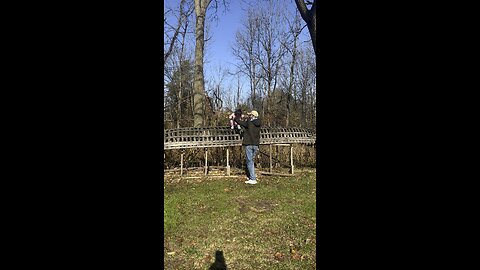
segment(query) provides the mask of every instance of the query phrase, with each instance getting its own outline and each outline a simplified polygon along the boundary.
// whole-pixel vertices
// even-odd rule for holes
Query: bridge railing
[[[164,149],[206,148],[211,147],[219,147],[236,146],[241,145],[242,139],[238,133],[228,127],[212,127],[196,128],[191,127],[187,128],[171,129],[164,130]],[[306,129],[298,128],[266,128],[261,128],[260,137],[260,144],[290,144],[294,143],[305,144],[316,144],[316,135]]]

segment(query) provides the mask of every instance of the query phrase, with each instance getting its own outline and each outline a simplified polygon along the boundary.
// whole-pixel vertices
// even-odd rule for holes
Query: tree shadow
[[[215,261],[209,268],[209,270],[227,270],[227,268],[224,256],[223,257],[223,252],[219,250],[217,250],[215,254]]]

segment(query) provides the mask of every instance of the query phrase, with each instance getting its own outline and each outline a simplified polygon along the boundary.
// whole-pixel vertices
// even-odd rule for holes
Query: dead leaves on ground
[[[206,263],[210,263],[212,260],[212,256],[210,255],[206,255],[204,258],[204,262]]]
[[[276,252],[274,255],[274,258],[279,261],[282,261],[284,258],[284,254],[280,252]]]
[[[298,248],[291,243],[290,243],[289,247],[289,251],[292,259],[295,260],[303,260],[307,257],[305,255],[301,255],[298,251]]]
[[[306,255],[302,255],[298,253],[295,249],[291,248],[290,249],[290,258],[294,260],[304,260],[306,257]],[[276,252],[274,255],[274,259],[278,261],[282,261],[286,259],[285,254],[281,252]]]

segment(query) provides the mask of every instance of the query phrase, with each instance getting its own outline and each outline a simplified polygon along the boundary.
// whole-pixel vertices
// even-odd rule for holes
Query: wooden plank
[[[171,169],[164,169],[164,172],[173,172],[180,171],[180,169],[178,168],[173,168]]]
[[[278,145],[275,145],[276,150],[275,148],[276,157],[278,158],[279,156],[279,150]],[[275,166],[277,168],[279,167],[279,163],[277,159],[276,161]]]
[[[183,161],[184,153],[181,153],[181,161],[180,176],[184,175],[183,174]]]
[[[224,170],[225,168],[225,166],[208,166],[208,168],[209,170],[214,169],[219,169]]]
[[[270,167],[269,171],[272,172],[273,170],[272,155],[272,146],[270,143],[269,147],[270,151],[270,157],[269,159],[270,163]]]
[[[227,168],[226,166],[227,170],[227,175],[229,176],[231,175],[229,163],[229,149],[227,146],[226,152],[226,156]]]
[[[209,150],[205,149],[205,175],[207,175],[208,167],[208,151]]]
[[[291,168],[291,173],[292,175],[294,174],[294,170],[293,155],[293,146],[294,145],[290,146],[290,152]]]

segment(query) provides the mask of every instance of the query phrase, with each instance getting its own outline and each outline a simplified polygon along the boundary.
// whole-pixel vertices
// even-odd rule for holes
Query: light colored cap
[[[254,115],[252,116],[258,117],[258,115],[259,115],[257,111],[253,110],[248,114]]]

